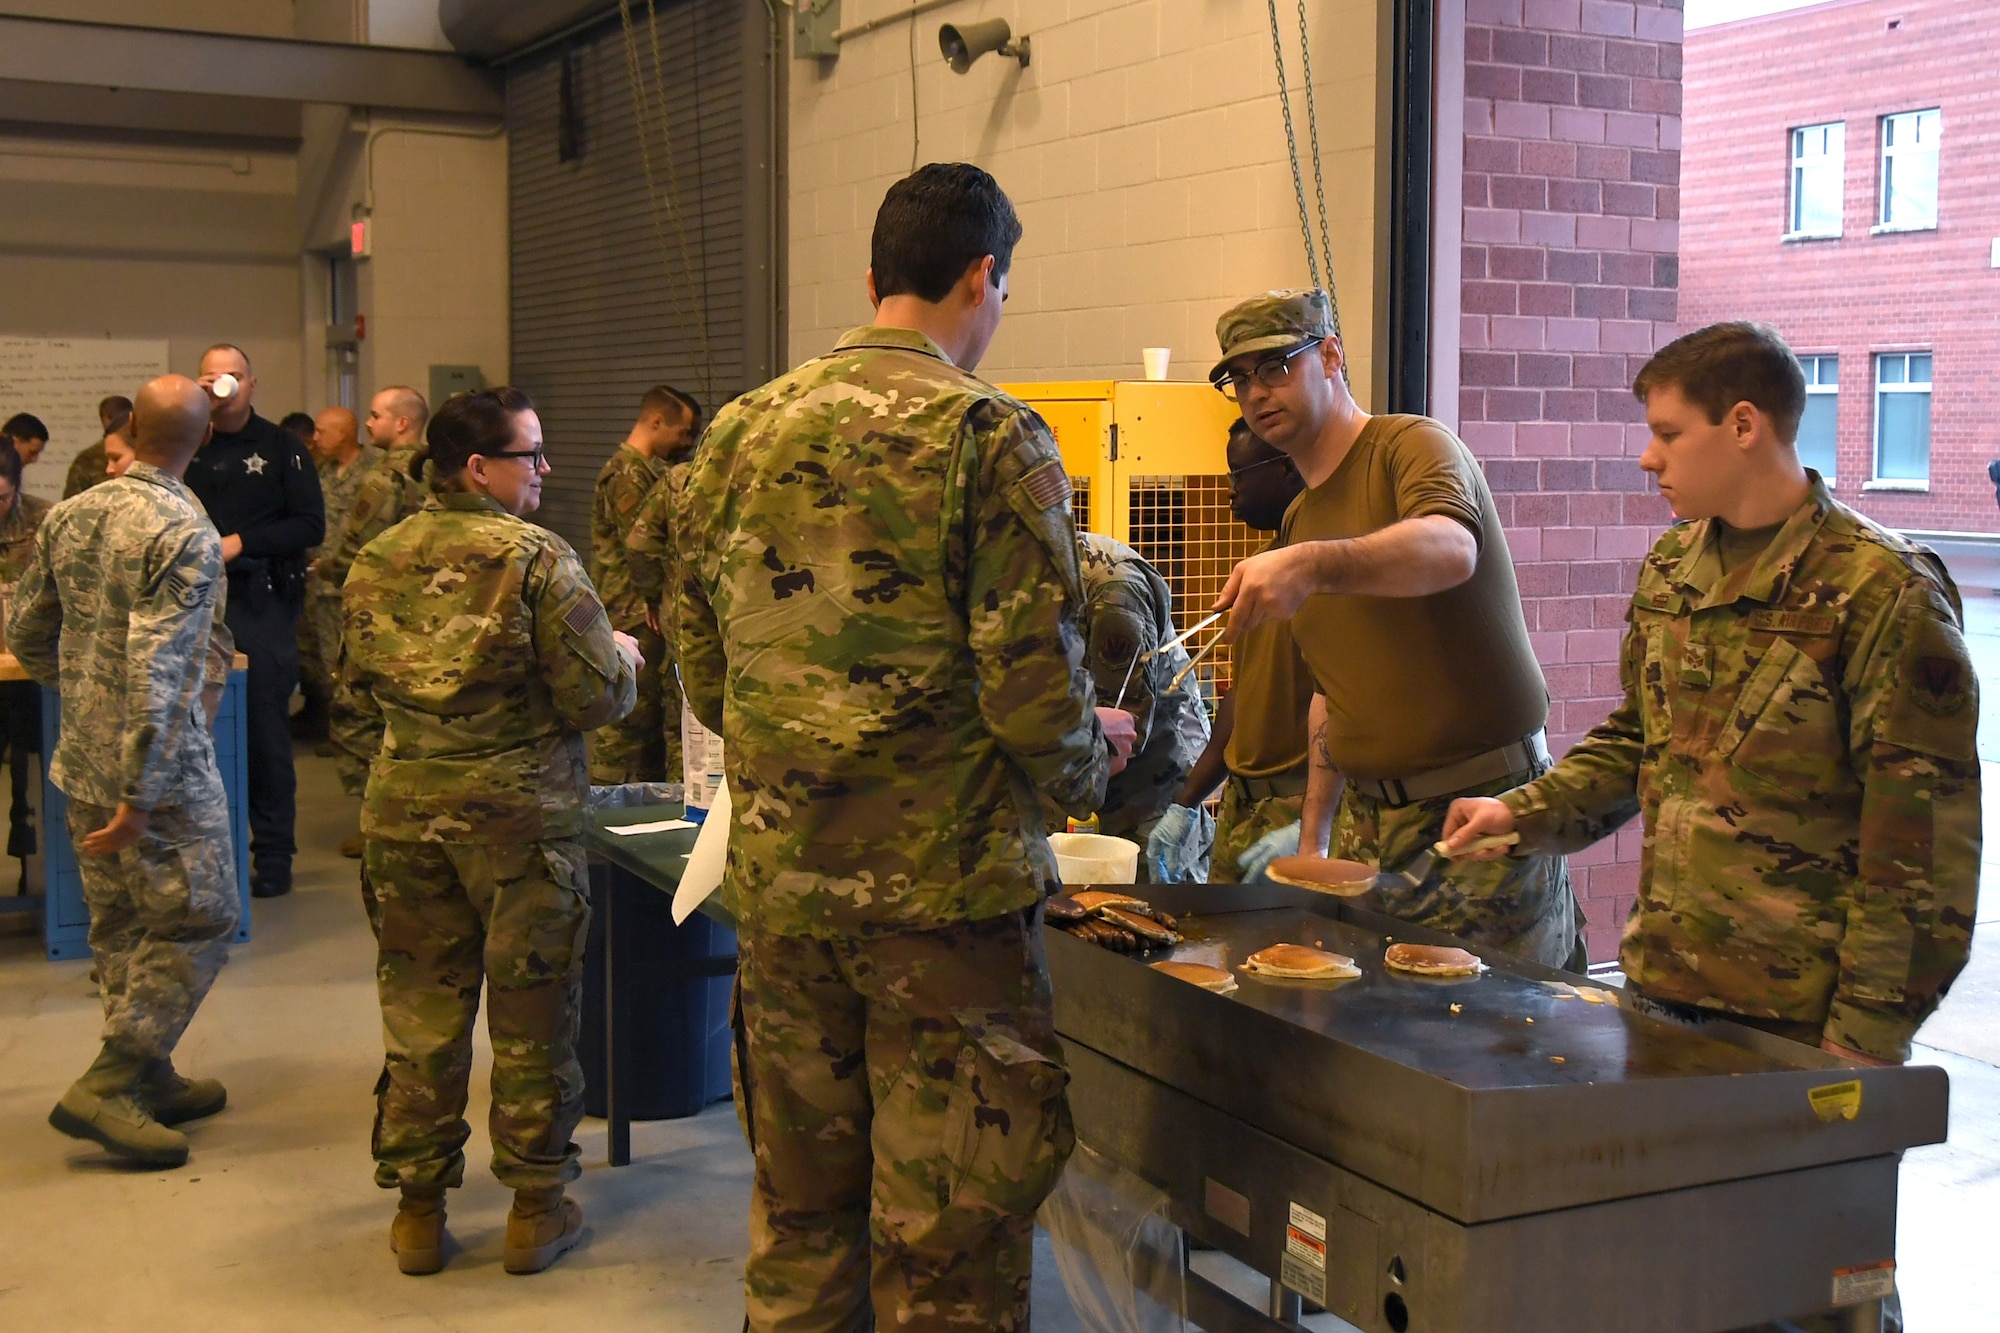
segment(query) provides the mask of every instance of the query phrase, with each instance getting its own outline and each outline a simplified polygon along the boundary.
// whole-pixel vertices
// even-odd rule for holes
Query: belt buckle
[[[1403,782],[1395,779],[1381,780],[1381,785],[1384,795],[1384,804],[1392,808],[1402,808],[1412,803]]]

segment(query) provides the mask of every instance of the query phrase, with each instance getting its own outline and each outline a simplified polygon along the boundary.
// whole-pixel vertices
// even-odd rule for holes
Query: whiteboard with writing
[[[169,352],[166,340],[56,339],[0,336],[0,422],[20,411],[39,417],[50,430],[49,445],[39,460],[24,471],[24,490],[52,501],[60,499],[70,462],[103,435],[96,408],[101,399],[113,393],[133,398],[140,386],[168,370]]]

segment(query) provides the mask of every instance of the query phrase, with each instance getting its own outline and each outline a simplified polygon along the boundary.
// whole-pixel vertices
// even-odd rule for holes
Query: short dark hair
[[[0,435],[10,440],[25,440],[34,439],[46,442],[49,438],[48,428],[37,416],[24,412],[16,414],[0,425]]]
[[[301,411],[295,411],[284,416],[278,424],[281,429],[289,433],[302,442],[312,438],[316,433],[316,421],[311,415]]]
[[[1023,232],[1012,204],[990,173],[967,163],[933,163],[892,184],[877,213],[871,240],[870,261],[877,298],[912,294],[927,302],[941,302],[970,266],[988,254],[994,256],[993,281],[996,285],[1010,270],[1012,253]]]
[[[670,410],[687,413],[697,425],[701,418],[701,409],[697,401],[688,393],[669,385],[661,384],[651,388],[643,395],[640,409],[642,416],[654,412],[666,413]]]
[[[6,479],[18,495],[22,483],[23,463],[10,440],[0,438],[0,478]]]
[[[100,418],[110,417],[115,420],[124,416],[128,416],[134,406],[131,399],[122,395],[109,395],[101,399],[97,407],[97,412]]]
[[[491,456],[508,450],[516,436],[514,413],[533,409],[534,403],[525,392],[511,386],[497,386],[457,394],[448,399],[427,422],[426,446],[412,465],[412,475],[421,479],[426,466],[431,470],[433,482],[458,476],[473,455]]]
[[[1802,365],[1775,328],[1757,321],[1733,321],[1713,324],[1676,339],[1660,349],[1647,362],[1634,381],[1633,394],[1643,404],[1654,389],[1673,387],[1704,413],[1716,425],[1735,404],[1747,401],[1769,417],[1782,441],[1794,444],[1807,399]]]

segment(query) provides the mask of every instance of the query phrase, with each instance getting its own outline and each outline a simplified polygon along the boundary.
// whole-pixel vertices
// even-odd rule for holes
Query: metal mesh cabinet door
[[[1184,629],[1204,617],[1236,562],[1261,549],[1270,539],[1236,521],[1231,511],[1226,458],[1227,434],[1238,408],[1205,382],[1119,381],[1113,388],[1113,412],[1117,443],[1112,526],[1102,529],[1133,547],[1162,573],[1173,591],[1175,619]],[[1197,669],[1210,699],[1231,680],[1227,645],[1219,645]]]

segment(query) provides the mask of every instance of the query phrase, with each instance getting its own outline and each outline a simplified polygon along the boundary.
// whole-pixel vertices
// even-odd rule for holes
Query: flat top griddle
[[[1493,968],[1474,978],[1435,978],[1395,972],[1383,963],[1384,950],[1397,936],[1296,908],[1280,908],[1183,917],[1184,944],[1138,957],[1147,964],[1169,958],[1227,968],[1238,977],[1238,989],[1216,1001],[1250,1006],[1318,1035],[1334,1039],[1467,1089],[1492,1089],[1768,1072],[1797,1067],[1776,1058],[1616,1006],[1617,990],[1581,981],[1541,980]],[[1277,943],[1303,944],[1350,956],[1364,973],[1357,979],[1333,982],[1268,979],[1241,972],[1238,965],[1251,953]],[[1591,1003],[1580,997],[1585,988],[1613,1003]]]
[[[1220,886],[1145,886],[1138,894],[1179,919],[1188,939],[1173,949],[1121,955],[1053,930],[1047,942],[1059,1035],[1312,1154],[1467,1224],[1653,1192],[1887,1154],[1944,1137],[1947,1083],[1942,1070],[1926,1068],[1862,1069],[1812,1048],[1729,1023],[1694,1028],[1617,1005],[1588,1003],[1579,993],[1617,994],[1583,979],[1492,950],[1473,948],[1492,969],[1473,979],[1430,978],[1387,972],[1382,954],[1389,942],[1453,944],[1448,937],[1370,911],[1363,903],[1280,885]],[[1354,957],[1364,975],[1347,983],[1274,981],[1235,972],[1246,955],[1281,941],[1321,947]],[[1233,993],[1215,994],[1147,967],[1169,957],[1229,967],[1239,980]],[[1822,1112],[1828,1090],[1854,1089],[1858,1115],[1828,1119]]]

